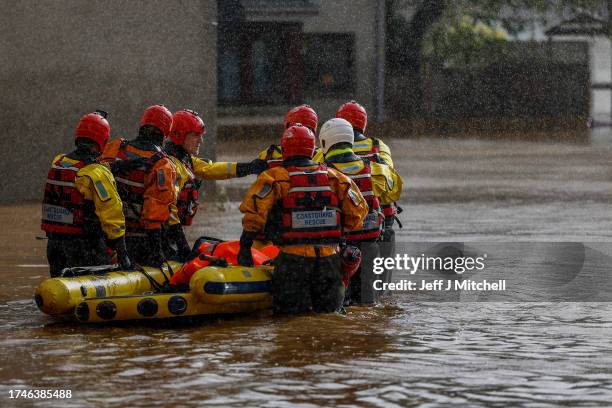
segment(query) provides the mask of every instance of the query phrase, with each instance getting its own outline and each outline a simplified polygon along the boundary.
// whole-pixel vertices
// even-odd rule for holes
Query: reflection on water
[[[293,406],[300,404],[327,406],[350,404],[381,406],[408,406],[427,403],[479,404],[489,406],[512,404],[516,406],[567,405],[608,406],[612,395],[612,307],[608,304],[413,303],[400,296],[384,306],[353,309],[348,316],[333,315],[274,318],[264,315],[183,324],[173,328],[162,325],[81,326],[52,322],[38,313],[31,301],[10,301],[1,304],[3,320],[0,353],[12,356],[11,362],[4,362],[0,377],[3,399],[10,388],[72,388],[74,404],[98,403],[110,406],[166,406],[170,403],[191,406],[213,405],[228,406]]]
[[[274,318],[266,314],[180,324],[88,326],[56,322],[38,312],[31,297],[35,286],[47,275],[44,257],[45,242],[34,239],[39,233],[39,204],[0,207],[3,235],[0,245],[0,347],[0,406],[29,405],[33,403],[8,399],[9,388],[72,389],[74,399],[61,401],[64,406],[284,406],[434,406],[455,404],[459,406],[609,406],[612,399],[612,303],[428,303],[416,296],[396,295],[382,307],[353,309],[348,316],[333,315]],[[610,148],[566,145],[440,140],[402,140],[389,142],[394,151],[406,155],[395,164],[406,181],[407,193],[402,199],[404,228],[397,233],[400,242],[436,241],[481,242],[531,241],[612,242]],[[217,207],[210,203],[189,230],[190,240],[201,234],[236,240],[241,228],[236,202]],[[242,159],[227,146],[218,147],[224,160]],[[246,178],[226,182],[240,188],[254,179]],[[58,407],[58,400],[36,401],[37,406]],[[531,257],[523,257],[523,268],[530,269]],[[585,265],[596,257],[585,251]]]

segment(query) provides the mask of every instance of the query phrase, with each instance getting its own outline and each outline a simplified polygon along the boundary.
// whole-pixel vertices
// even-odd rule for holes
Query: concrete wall
[[[0,120],[2,124],[0,172],[2,187],[1,201],[40,200],[47,169],[55,154],[71,150],[73,146],[74,128],[80,116],[97,108],[108,110],[112,137],[133,138],[137,132],[139,119],[143,109],[152,104],[163,103],[172,110],[188,107],[196,110],[204,116],[211,142],[203,155],[214,156],[214,137],[216,125],[216,0],[153,1],[137,0],[96,0],[16,1],[0,0],[0,54],[3,59],[0,69]]]
[[[300,12],[270,13],[266,15],[262,13],[245,13],[246,21],[261,22],[303,22],[303,33],[353,33],[355,37],[355,71],[356,77],[355,92],[347,98],[332,98],[310,99],[304,100],[315,108],[322,122],[330,117],[334,117],[337,107],[349,99],[355,99],[364,105],[373,116],[376,79],[376,23],[377,1],[367,0],[323,0],[319,2],[318,12]],[[267,124],[281,123],[288,109],[294,106],[264,106],[260,107],[220,107],[220,124],[229,126],[236,125]]]

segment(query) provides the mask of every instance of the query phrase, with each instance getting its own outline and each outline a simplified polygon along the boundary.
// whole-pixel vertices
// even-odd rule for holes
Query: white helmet
[[[354,135],[353,128],[347,120],[340,118],[332,118],[324,123],[321,128],[319,133],[319,137],[323,153],[326,153],[335,144],[343,142],[347,142],[352,145],[354,141]]]

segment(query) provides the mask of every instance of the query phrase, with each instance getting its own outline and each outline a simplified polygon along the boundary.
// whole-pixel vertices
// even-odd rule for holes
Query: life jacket
[[[384,217],[387,218],[393,217],[397,215],[398,214],[397,207],[395,203],[390,203],[392,204],[382,204],[381,207]]]
[[[171,285],[188,284],[193,274],[200,269],[213,263],[210,257],[222,258],[226,261],[228,265],[238,265],[237,259],[240,248],[240,241],[227,241],[217,242],[205,240],[197,247],[197,254],[190,260],[183,265],[172,277],[170,281]],[[254,266],[261,265],[271,257],[253,248],[251,250],[253,258],[253,262]]]
[[[376,138],[367,138],[363,140],[354,142],[353,146],[353,150],[355,154],[370,161],[385,164],[383,160],[380,157],[380,141]],[[380,206],[383,212],[384,217],[394,217],[397,213],[397,207],[393,204],[381,204]]]
[[[266,155],[264,159],[268,164],[268,168],[279,167],[283,162],[281,146],[272,144],[267,148]]]
[[[198,180],[193,172],[193,165],[190,155],[188,162],[182,161],[186,168],[188,175],[188,179],[179,193],[176,204],[180,221],[183,226],[191,226],[200,204],[198,199],[199,189],[202,183],[201,180]]]
[[[308,169],[291,166],[286,167],[290,180],[290,188],[288,194],[278,202],[275,211],[280,212],[279,241],[283,244],[323,244],[338,243],[342,234],[341,212],[338,207],[338,197],[332,189],[328,178],[327,165],[319,164],[316,168]]]
[[[129,161],[139,159],[144,159],[141,164],[127,169],[115,174],[115,179],[119,194],[122,200],[126,225],[126,236],[143,236],[147,233],[141,221],[141,215],[144,202],[145,182],[145,176],[155,164],[160,159],[167,157],[165,153],[159,149],[155,151],[143,150],[137,147],[138,151],[128,151],[129,141],[122,140],[116,159]]]
[[[363,228],[356,230],[344,230],[344,237],[349,241],[355,241],[372,240],[376,239],[380,236],[383,219],[380,203],[378,197],[374,195],[371,172],[371,167],[368,160],[363,159],[364,166],[362,170],[355,174],[344,174],[355,182],[366,201],[369,207],[369,211],[363,221]]]
[[[353,152],[357,155],[370,161],[382,163],[379,155],[380,151],[380,146],[379,139],[373,138],[367,138],[362,140],[353,142]]]
[[[100,225],[95,212],[94,202],[85,199],[75,186],[76,175],[80,169],[96,161],[90,160],[82,160],[72,164],[61,164],[66,155],[62,155],[54,162],[49,170],[45,188],[42,209],[42,218],[41,229],[48,234],[59,234],[81,236],[87,235],[92,229],[92,223]]]

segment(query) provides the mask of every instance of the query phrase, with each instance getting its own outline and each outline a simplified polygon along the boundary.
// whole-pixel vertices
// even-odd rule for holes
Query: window
[[[305,34],[304,39],[305,87],[306,98],[313,97],[340,96],[353,94],[355,81],[354,58],[354,35],[349,33],[333,34]]]
[[[303,74],[303,61],[300,52],[302,43],[301,24],[293,23],[250,23],[242,22],[229,28],[220,29],[218,41],[218,99],[221,104],[288,104],[301,100]]]

